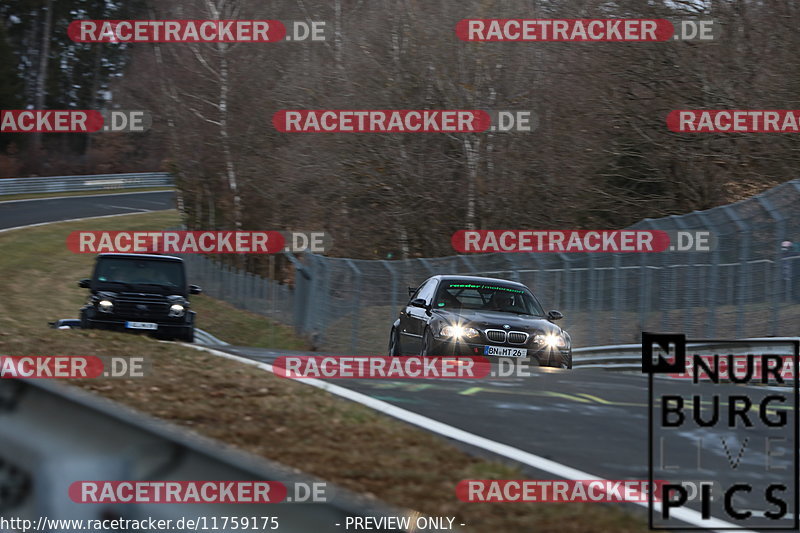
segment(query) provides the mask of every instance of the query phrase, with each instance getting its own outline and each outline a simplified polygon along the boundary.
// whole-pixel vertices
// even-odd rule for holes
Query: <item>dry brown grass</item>
[[[64,240],[69,231],[81,229],[104,229],[155,230],[175,224],[175,213],[158,213],[44,226],[0,234],[0,353],[11,355],[50,355],[146,356],[151,370],[146,378],[126,380],[99,379],[75,382],[75,385],[172,423],[312,474],[358,492],[368,494],[390,504],[434,515],[453,515],[467,523],[469,532],[542,532],[585,533],[646,531],[646,523],[617,506],[592,504],[467,504],[457,500],[453,489],[464,478],[522,478],[517,468],[468,455],[443,439],[307,385],[279,378],[260,369],[172,343],[160,343],[145,336],[99,331],[60,331],[47,328],[47,321],[75,315],[87,292],[77,287],[74,281],[88,275],[93,257],[68,253]],[[216,313],[244,314],[230,319],[231,328],[259,318],[208,299],[203,304],[205,312],[217,305]],[[235,329],[214,332],[232,342],[237,342]]]

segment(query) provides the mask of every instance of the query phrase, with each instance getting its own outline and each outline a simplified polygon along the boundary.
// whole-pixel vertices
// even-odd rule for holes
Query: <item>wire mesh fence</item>
[[[682,332],[696,338],[732,338],[797,335],[800,324],[800,180],[792,180],[748,200],[686,215],[644,220],[629,229],[677,231],[710,231],[717,242],[711,251],[641,253],[505,253],[459,255],[441,258],[397,260],[358,260],[306,254],[300,259],[290,257],[296,268],[293,284],[280,283],[223,266],[211,259],[195,256],[186,258],[194,282],[203,285],[207,292],[236,306],[293,326],[301,334],[313,338],[315,346],[331,352],[384,353],[391,325],[408,299],[407,286],[415,287],[434,274],[463,274],[496,277],[522,282],[532,289],[546,309],[558,309],[566,315],[561,324],[571,333],[575,346],[638,342],[642,330]]]

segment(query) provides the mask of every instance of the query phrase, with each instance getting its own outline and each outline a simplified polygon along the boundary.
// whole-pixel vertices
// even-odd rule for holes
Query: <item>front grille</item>
[[[163,296],[153,295],[121,295],[116,298],[114,302],[114,314],[119,316],[139,318],[151,318],[166,317],[168,314],[169,304]]]
[[[497,342],[502,343],[506,341],[506,332],[501,330],[494,330],[490,329],[486,331],[486,335],[488,339],[493,342]]]
[[[528,334],[524,332],[513,331],[508,333],[508,342],[511,344],[525,344],[528,339]]]

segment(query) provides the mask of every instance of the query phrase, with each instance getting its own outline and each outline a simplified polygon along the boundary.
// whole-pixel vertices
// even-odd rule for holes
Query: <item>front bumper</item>
[[[488,345],[500,347],[519,348],[527,349],[527,358],[521,358],[484,355],[484,348],[488,344],[484,342],[472,343],[461,340],[441,339],[434,338],[431,353],[435,356],[481,356],[493,358],[516,359],[528,359],[533,363],[542,366],[553,366],[558,367],[567,362],[570,356],[570,348],[562,349],[524,345],[501,344],[489,343]]]
[[[168,318],[163,316],[141,316],[133,317],[110,314],[100,313],[92,306],[86,306],[81,309],[81,317],[89,328],[131,332],[140,332],[153,334],[159,337],[163,336],[170,337],[181,336],[182,333],[187,334],[194,327],[195,313],[191,310],[183,317]],[[127,328],[125,323],[130,321],[153,323],[157,324],[157,330],[150,330]]]
[[[124,319],[116,320],[109,320],[87,319],[87,323],[90,328],[118,331],[150,333],[156,335],[175,336],[179,336],[183,333],[188,333],[194,325],[190,323],[166,323],[142,318],[135,321],[157,323],[157,330],[148,330],[127,328],[125,324],[129,321],[134,321]]]

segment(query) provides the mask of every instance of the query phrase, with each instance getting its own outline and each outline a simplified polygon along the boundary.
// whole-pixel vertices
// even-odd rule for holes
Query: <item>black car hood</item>
[[[473,326],[484,329],[489,328],[506,329],[502,327],[508,325],[511,329],[529,332],[533,331],[550,332],[561,332],[560,328],[543,317],[485,310],[475,310],[465,309],[457,311],[440,310],[433,310],[434,316],[438,315],[443,321],[450,323],[468,323]]]
[[[113,283],[96,282],[92,289],[93,294],[101,292],[107,293],[111,293],[124,296],[135,296],[139,295],[160,296],[179,295],[183,297],[187,297],[187,291],[184,291],[179,288],[163,286],[164,287],[144,284],[138,284],[132,283],[126,286]]]

